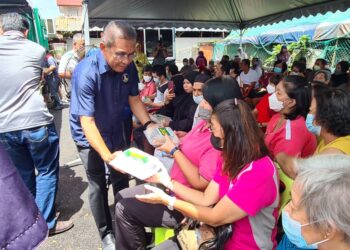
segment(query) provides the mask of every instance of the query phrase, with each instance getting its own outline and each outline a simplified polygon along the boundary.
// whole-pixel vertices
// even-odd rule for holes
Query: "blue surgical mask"
[[[288,213],[284,210],[282,212],[282,225],[285,233],[289,240],[295,245],[299,248],[308,249],[317,249],[319,244],[320,244],[329,240],[330,239],[326,239],[312,244],[308,244],[302,235],[301,230],[302,226],[307,226],[312,224],[314,223],[309,223],[301,225],[299,222],[291,218]]]
[[[308,114],[306,118],[306,122],[305,120],[306,126],[309,131],[310,132],[315,135],[320,136],[321,128],[320,126],[317,126],[313,124],[314,120],[314,115],[312,114]]]
[[[273,72],[278,73],[282,73],[282,69],[278,67],[274,67],[273,70]]]
[[[157,77],[155,77],[153,78],[155,83],[158,85],[159,85],[160,81],[161,80]]]
[[[204,95],[199,95],[201,96],[193,96],[193,99],[196,104],[198,104],[204,99],[203,96]]]

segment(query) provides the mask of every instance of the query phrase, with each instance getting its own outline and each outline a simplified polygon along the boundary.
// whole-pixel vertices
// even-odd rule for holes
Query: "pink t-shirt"
[[[182,139],[180,146],[181,151],[195,166],[199,168],[199,174],[208,181],[211,181],[215,173],[218,159],[221,158],[221,152],[214,149],[210,142],[211,132],[207,129],[202,129],[206,124],[206,122],[202,120]],[[175,161],[173,166],[171,170],[171,178],[176,180],[186,186],[191,187],[189,183],[183,173],[176,161]]]
[[[273,131],[280,118],[280,114],[278,113],[273,116],[268,124],[266,131],[265,138],[265,142],[274,157],[279,153],[283,152],[291,156],[302,157],[306,157],[312,155],[315,151],[317,145],[317,141],[315,136],[307,130],[304,117],[300,116],[293,120],[286,120],[282,126],[275,133]]]
[[[213,179],[219,186],[219,191],[220,199],[226,196],[236,205],[249,215],[237,221],[232,224],[233,230],[232,236],[225,244],[225,250],[237,250],[250,249],[248,250],[261,249],[268,250],[276,248],[277,244],[275,239],[277,232],[278,209],[279,203],[279,194],[278,190],[279,184],[279,180],[277,171],[273,163],[270,158],[266,156],[245,166],[237,176],[231,181],[228,176],[222,173],[222,163],[218,162],[217,170]]]
[[[145,97],[154,95],[156,93],[157,89],[155,82],[153,80],[147,83],[143,83],[145,84],[144,88],[140,91],[140,97]]]

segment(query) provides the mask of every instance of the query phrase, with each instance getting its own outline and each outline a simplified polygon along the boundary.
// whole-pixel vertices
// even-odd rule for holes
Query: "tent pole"
[[[83,14],[82,18],[83,24],[84,35],[86,52],[88,52],[90,44],[90,33],[89,24],[88,7],[88,0],[83,0],[82,4],[83,9],[82,14]]]
[[[175,45],[176,47],[175,40],[176,32],[174,26],[172,29],[172,38],[173,42],[172,40],[173,46],[173,57],[176,61],[176,49]]]
[[[242,43],[243,31],[240,27],[239,38],[239,47],[242,48]]]

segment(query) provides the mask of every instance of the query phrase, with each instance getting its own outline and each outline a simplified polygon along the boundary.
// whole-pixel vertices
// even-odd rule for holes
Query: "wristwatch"
[[[180,149],[179,148],[179,147],[176,146],[168,153],[172,156],[174,156],[175,152]]]
[[[174,210],[174,206],[176,199],[175,195],[174,197],[173,195],[171,198],[170,196],[169,202],[167,206],[168,209],[172,211]]]

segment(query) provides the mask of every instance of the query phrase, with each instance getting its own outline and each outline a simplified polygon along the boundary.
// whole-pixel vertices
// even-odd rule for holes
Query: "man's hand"
[[[108,164],[120,154],[123,152],[121,151],[116,151],[113,153],[107,154],[102,156],[102,158],[104,161],[105,162]]]

